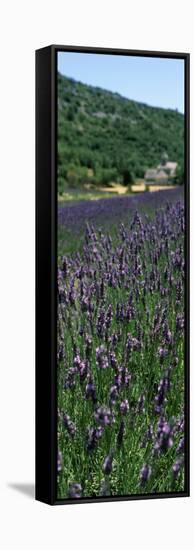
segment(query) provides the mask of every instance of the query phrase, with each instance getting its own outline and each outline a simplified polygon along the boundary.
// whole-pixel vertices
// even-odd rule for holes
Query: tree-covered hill
[[[106,185],[116,181],[127,184],[138,178],[142,178],[146,169],[155,166],[160,162],[162,153],[166,152],[171,161],[177,161],[180,168],[183,164],[184,144],[184,116],[177,111],[153,107],[127,99],[119,95],[97,87],[89,86],[58,74],[58,189],[61,194],[68,187],[79,187],[87,183],[91,183],[95,185]]]

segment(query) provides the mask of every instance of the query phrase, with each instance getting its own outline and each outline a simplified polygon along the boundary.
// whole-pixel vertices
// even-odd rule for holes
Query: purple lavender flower
[[[74,365],[76,369],[78,369],[80,365],[81,361],[81,359],[79,355],[76,355],[74,359]]]
[[[152,424],[151,423],[148,427],[147,432],[147,438],[148,440],[152,440],[153,438],[154,433]]]
[[[80,376],[80,380],[81,382],[86,378],[88,371],[88,363],[85,361],[81,361],[79,365],[78,370]]]
[[[62,455],[61,451],[58,451],[57,464],[57,470],[59,474],[62,469]]]
[[[82,360],[79,354],[77,354],[74,359],[74,368],[75,368],[77,372],[80,376],[81,381],[83,381],[85,378],[88,372],[88,364],[86,361]]]
[[[160,454],[160,452],[165,452],[173,446],[173,439],[172,435],[173,433],[173,429],[171,425],[167,422],[165,420],[162,416],[158,423],[157,438],[154,447],[154,451],[156,454]]]
[[[104,309],[101,309],[98,316],[96,327],[97,334],[99,338],[103,337],[104,334],[106,329],[106,322],[105,313]],[[103,346],[99,346],[101,347],[97,348],[99,351],[100,354],[100,348],[104,347]]]
[[[95,417],[97,424],[102,425],[100,426],[104,427],[113,423],[111,422],[114,422],[114,418],[111,411],[108,407],[104,406],[102,406],[98,408],[95,413]]]
[[[108,368],[109,364],[108,365],[108,360],[106,354],[105,349],[103,345],[102,345],[96,348],[96,355],[97,365],[100,369],[104,369]]]
[[[59,342],[58,344],[57,357],[59,362],[63,360],[65,357],[65,353],[64,346],[63,342]]]
[[[172,343],[172,334],[170,330],[169,329],[167,324],[165,324],[164,331],[164,346],[167,345],[171,345]]]
[[[142,393],[139,397],[136,408],[136,412],[139,413],[144,413],[145,411],[145,395],[143,394]]]
[[[117,373],[114,378],[114,382],[118,389],[122,387],[126,387],[128,386],[130,381],[131,381],[131,375],[126,367],[120,367],[117,369]]]
[[[182,331],[184,328],[184,316],[180,314],[178,314],[176,320],[176,327],[177,331]]]
[[[164,401],[165,393],[164,385],[162,383],[158,388],[158,392],[154,399],[155,405],[154,410],[157,414],[161,414],[161,409]]]
[[[165,372],[163,377],[160,381],[157,389],[157,393],[154,400],[155,405],[154,408],[154,412],[157,414],[161,414],[162,408],[163,404],[164,405],[166,398],[166,394],[170,387],[170,376],[171,368],[169,367]]]
[[[160,358],[161,362],[166,358],[168,354],[168,350],[166,348],[160,347],[158,350],[158,354]]]
[[[109,328],[111,324],[113,317],[113,313],[111,303],[108,307],[106,315],[106,328]]]
[[[115,404],[117,399],[118,399],[118,387],[117,385],[113,385],[110,390],[109,397],[110,395],[110,405],[114,405]]]
[[[184,421],[184,417],[181,417],[181,418],[177,420],[176,425],[177,431],[181,433],[184,433],[184,427],[185,423]]]
[[[64,278],[66,278],[66,277],[68,273],[68,261],[66,257],[64,256],[62,259],[62,273]]]
[[[92,347],[92,339],[87,333],[85,336],[85,342],[86,356],[88,357],[90,355]]]
[[[69,301],[71,305],[74,305],[75,303],[76,298],[76,294],[73,284],[72,285],[70,288],[69,295]]]
[[[129,332],[127,336],[126,349],[129,354],[133,349],[135,351],[139,349],[140,349],[141,345],[138,339],[134,337],[133,337]]]
[[[98,426],[97,428],[88,428],[87,435],[87,441],[86,445],[87,449],[89,452],[94,451],[97,445],[98,441],[102,436],[104,431],[102,426]]]
[[[63,418],[63,422],[64,426],[69,434],[72,438],[74,437],[76,432],[76,428],[74,424],[70,418],[69,415],[65,414],[64,414]]]
[[[177,454],[185,453],[184,452],[184,447],[185,443],[184,436],[180,441],[177,448],[177,452],[176,450]]]
[[[67,372],[64,383],[64,388],[71,388],[75,386],[75,382],[76,382],[75,378],[77,373],[77,368],[75,367],[71,367]]]
[[[113,455],[112,451],[105,459],[103,464],[102,469],[105,475],[110,475],[112,471]]]
[[[149,465],[145,464],[144,464],[140,472],[140,481],[143,486],[149,479],[151,475],[151,467]]]
[[[94,405],[97,402],[96,387],[94,383],[90,380],[86,386],[86,399],[91,399]]]
[[[82,489],[81,484],[77,483],[72,483],[69,487],[69,498],[76,499],[78,499],[82,497]]]
[[[174,480],[177,478],[181,468],[183,464],[183,460],[181,459],[177,460],[173,465],[172,468],[172,472]]]
[[[120,404],[120,410],[121,414],[126,415],[128,413],[129,409],[129,403],[127,399],[123,400]]]
[[[110,352],[109,357],[111,368],[112,366],[115,370],[117,368],[118,364],[115,352],[113,350],[112,352]]]

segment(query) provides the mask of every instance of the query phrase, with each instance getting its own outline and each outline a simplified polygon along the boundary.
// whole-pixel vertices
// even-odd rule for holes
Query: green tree
[[[173,180],[175,184],[179,185],[183,185],[184,183],[184,166],[182,165],[178,165],[176,172],[176,174],[174,180]]]

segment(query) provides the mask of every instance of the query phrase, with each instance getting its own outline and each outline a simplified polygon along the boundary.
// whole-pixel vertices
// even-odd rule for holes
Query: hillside
[[[136,178],[142,178],[146,169],[157,165],[160,161],[163,152],[168,153],[169,159],[179,163],[179,167],[183,167],[184,141],[184,116],[176,111],[153,107],[127,99],[117,94],[93,86],[89,86],[58,74],[58,187],[60,194],[68,187],[80,187],[84,184],[89,183],[96,185],[107,185],[112,181],[117,181],[126,184],[133,182]]]

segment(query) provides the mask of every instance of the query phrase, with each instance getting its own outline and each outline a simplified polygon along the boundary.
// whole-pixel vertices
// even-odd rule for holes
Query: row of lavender
[[[118,225],[116,239],[88,225],[82,254],[62,258],[58,273],[58,498],[72,498],[180,491],[184,490],[184,212],[182,200],[175,202],[170,202],[155,212],[155,217],[141,216],[136,211],[131,222]]]
[[[85,220],[92,224],[95,219],[95,223],[104,224],[106,220],[115,224],[125,219],[129,212],[131,213],[137,210],[146,210],[151,211],[165,204],[168,199],[169,203],[174,202],[179,200],[183,200],[183,187],[178,186],[175,188],[151,193],[147,192],[133,194],[120,197],[113,197],[108,199],[92,200],[87,200],[68,205],[68,203],[58,208],[58,216],[59,226],[79,231],[85,227]]]

